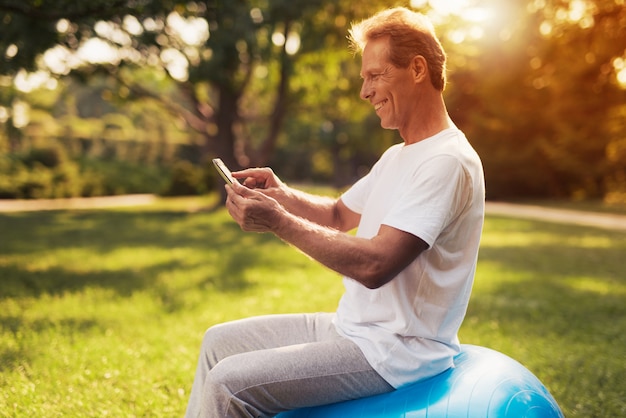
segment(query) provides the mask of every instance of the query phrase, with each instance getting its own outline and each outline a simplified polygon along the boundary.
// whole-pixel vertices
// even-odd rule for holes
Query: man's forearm
[[[319,225],[335,229],[342,229],[341,221],[336,208],[337,201],[331,197],[314,195],[284,185],[275,193],[271,193],[271,196],[275,198],[287,211],[298,217],[303,218]]]
[[[354,236],[333,228],[325,227],[310,220],[299,217],[291,213],[284,213],[277,227],[272,230],[278,237],[296,247],[306,254],[327,267],[343,275],[351,278],[370,288],[376,288],[387,282],[394,276],[395,272],[386,271],[387,260],[383,259],[382,254],[374,241]]]

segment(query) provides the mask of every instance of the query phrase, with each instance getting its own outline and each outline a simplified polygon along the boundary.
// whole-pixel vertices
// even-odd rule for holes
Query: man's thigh
[[[312,342],[334,339],[339,337],[332,322],[335,314],[327,313],[316,313],[312,314],[293,314],[258,316],[224,323],[212,327],[206,332],[203,342],[203,351],[206,356],[211,367],[227,357],[242,353]]]
[[[205,390],[211,390],[210,385],[225,387],[233,395],[227,406],[222,405],[226,410],[225,416],[236,416],[243,411],[254,411],[253,416],[272,416],[283,411],[304,407],[337,402],[391,391],[393,388],[372,369],[356,344],[345,338],[338,336],[324,341],[303,343],[275,348],[270,348],[233,355],[221,361],[210,373]]]

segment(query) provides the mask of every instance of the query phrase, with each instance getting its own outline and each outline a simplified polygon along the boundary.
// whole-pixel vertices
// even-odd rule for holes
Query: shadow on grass
[[[507,227],[515,230],[527,236],[528,240],[518,245],[508,243],[483,245],[480,250],[476,286],[479,290],[473,294],[468,315],[480,317],[484,320],[498,320],[524,330],[525,334],[556,332],[563,336],[573,334],[573,338],[580,338],[580,332],[595,331],[600,327],[605,335],[613,329],[605,324],[624,319],[626,312],[625,296],[626,292],[626,235],[622,233],[581,227],[573,227],[537,222],[526,222],[511,228],[511,220],[501,222],[496,219],[490,223],[496,227],[487,233],[497,232],[507,234]],[[481,283],[481,270],[490,275],[498,275],[493,286],[488,283]],[[552,238],[546,243],[545,236]]]
[[[261,264],[276,263],[276,270],[281,269],[277,262],[267,255],[277,245],[285,245],[268,234],[244,234],[225,212],[218,211],[186,212],[80,211],[36,212],[12,214],[0,214],[0,302],[9,300],[7,306],[16,306],[15,312],[0,312],[0,330],[14,336],[11,344],[0,344],[0,371],[28,362],[34,349],[22,334],[26,329],[29,336],[68,335],[91,333],[102,334],[107,325],[98,319],[62,318],[26,318],[16,313],[29,306],[31,300],[45,296],[64,296],[93,289],[104,290],[98,297],[112,293],[114,297],[129,298],[137,292],[146,291],[166,313],[185,309],[184,292],[207,288],[214,292],[243,292],[255,285],[246,278],[247,271]]]
[[[100,258],[132,257],[134,251],[165,253],[183,249],[196,255],[206,255],[214,272],[204,279],[204,283],[223,291],[239,291],[249,287],[244,272],[262,262],[263,253],[256,249],[279,242],[269,234],[243,234],[237,225],[225,215],[220,218],[213,212],[194,213],[180,212],[136,212],[91,211],[87,212],[47,212],[0,215],[0,230],[3,234],[0,244],[0,275],[2,282],[0,299],[11,297],[37,297],[43,294],[60,294],[77,291],[92,286],[111,289],[121,296],[129,296],[135,291],[155,284],[155,277],[172,272],[183,271],[203,262],[178,259],[152,262],[147,266],[108,267],[100,264]],[[70,255],[70,264],[59,265],[53,261],[46,263],[42,261],[49,254],[57,254],[74,251],[86,254],[84,260]],[[115,256],[121,248],[125,255]]]

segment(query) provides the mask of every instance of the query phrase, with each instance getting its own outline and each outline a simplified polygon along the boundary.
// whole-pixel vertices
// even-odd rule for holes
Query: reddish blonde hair
[[[407,68],[415,56],[420,55],[424,57],[428,66],[431,83],[437,89],[443,92],[446,82],[446,55],[435,33],[433,25],[426,16],[403,7],[398,7],[381,11],[369,18],[359,23],[353,24],[349,32],[350,47],[357,53],[362,53],[367,41],[387,36],[390,40],[389,60],[396,66],[402,68]]]

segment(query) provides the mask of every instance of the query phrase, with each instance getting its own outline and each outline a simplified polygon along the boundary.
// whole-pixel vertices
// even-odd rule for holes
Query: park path
[[[558,223],[582,225],[614,230],[626,231],[626,215],[603,213],[551,208],[541,206],[517,204],[498,202],[486,202],[486,214],[529,219],[533,219]]]
[[[20,200],[0,200],[0,212],[14,212],[73,209],[89,209],[136,206],[151,204],[158,198],[154,195],[150,194],[135,194],[133,195],[109,196],[84,198],[50,199]]]
[[[626,231],[626,215],[579,211],[543,207],[539,206],[497,202],[486,202],[486,214],[547,221],[551,222],[582,225],[614,230]],[[16,212],[50,210],[108,208],[113,207],[122,207],[146,205],[153,203],[157,199],[156,195],[146,194],[115,196],[88,198],[54,199],[26,200],[0,200],[0,212]]]

